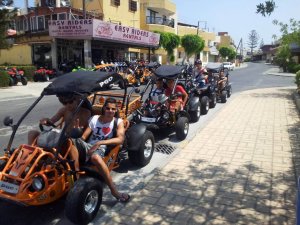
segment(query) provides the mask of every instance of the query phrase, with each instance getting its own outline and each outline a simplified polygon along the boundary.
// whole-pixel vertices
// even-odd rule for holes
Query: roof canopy
[[[46,95],[52,95],[70,93],[90,93],[98,91],[106,90],[110,85],[116,82],[123,82],[122,76],[115,72],[111,73],[102,72],[94,71],[76,71],[78,72],[73,72],[65,74],[57,78],[50,84],[44,89],[43,94]]]

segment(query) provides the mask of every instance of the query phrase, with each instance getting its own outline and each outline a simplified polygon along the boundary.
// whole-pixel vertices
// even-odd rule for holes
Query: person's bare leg
[[[101,175],[104,179],[106,183],[110,189],[111,193],[114,197],[119,198],[121,197],[120,193],[117,191],[116,187],[113,182],[111,177],[110,172],[107,166],[101,157],[102,156],[96,155],[98,154],[94,154],[91,156],[91,160],[93,164],[97,167]]]
[[[74,160],[74,163],[75,171],[79,171],[80,167],[79,166],[79,154],[77,148],[73,145],[72,144],[70,151],[70,156],[71,160]],[[77,180],[79,178],[79,174],[76,173]]]
[[[34,143],[35,139],[39,136],[40,132],[36,130],[32,130],[28,132],[28,144],[31,145]]]

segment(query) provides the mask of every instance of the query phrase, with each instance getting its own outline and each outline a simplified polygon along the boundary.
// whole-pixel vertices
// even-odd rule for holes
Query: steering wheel
[[[55,124],[50,121],[47,121],[47,123],[43,125],[43,124],[40,123],[39,126],[40,130],[43,131],[44,131],[44,126],[50,126],[55,128],[57,126]]]

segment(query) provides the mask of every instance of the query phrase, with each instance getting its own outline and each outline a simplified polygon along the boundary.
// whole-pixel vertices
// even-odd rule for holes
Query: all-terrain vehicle
[[[203,86],[199,86],[199,83],[195,77],[190,75],[186,76],[185,84],[184,84],[187,91],[189,95],[189,101],[193,101],[193,105],[197,104],[197,110],[193,112],[189,112],[191,117],[191,122],[197,122],[199,119],[201,114],[205,116],[208,112],[210,108],[214,108],[215,107],[217,102],[217,98],[215,90],[215,86],[214,77],[210,77],[208,74],[207,83]],[[191,73],[186,73],[189,74]]]
[[[41,67],[35,71],[33,75],[33,78],[34,82],[43,81],[48,81],[56,76],[57,74],[55,69],[50,69],[42,67]]]
[[[141,108],[136,110],[133,115],[135,123],[145,125],[148,129],[152,130],[156,130],[162,128],[175,128],[176,136],[178,140],[184,140],[188,134],[189,128],[189,121],[190,117],[188,113],[185,108],[180,110],[173,109],[173,105],[178,101],[177,98],[183,93],[175,93],[175,88],[172,91],[170,97],[163,94],[156,96],[151,96],[151,93],[154,88],[154,83],[152,79],[147,85],[145,89],[142,93],[142,96],[146,91],[150,87],[149,95]],[[175,87],[178,83],[179,78],[185,67],[178,66],[174,66],[164,65],[157,68],[154,72],[157,78],[162,79],[175,79]]]
[[[110,84],[124,79],[119,74],[115,73],[105,73],[89,71],[79,71],[60,76],[45,88],[39,97],[20,118],[18,122],[14,125],[12,117],[5,117],[4,124],[12,127],[12,133],[3,157],[0,157],[0,198],[15,203],[27,206],[36,206],[50,203],[66,195],[65,211],[66,217],[74,223],[79,224],[86,224],[93,220],[97,213],[102,202],[103,186],[103,179],[93,166],[84,164],[80,164],[80,172],[74,170],[74,163],[69,156],[73,143],[70,138],[79,138],[82,134],[78,129],[74,128],[69,136],[65,133],[67,126],[71,123],[79,109],[84,106],[93,110],[88,100],[92,93],[97,93],[91,97],[95,103],[99,91],[105,90]],[[35,107],[45,96],[67,94],[71,93],[79,95],[81,99],[72,117],[66,121],[64,121],[64,125],[56,137],[43,143],[37,138],[33,145],[23,144],[16,148],[13,148],[13,142],[17,132],[22,122]],[[151,158],[154,148],[154,140],[153,135],[140,129],[136,128],[131,129],[126,127],[126,147],[132,162],[141,165],[145,165]],[[129,123],[130,111],[138,109],[140,97],[130,96],[134,91],[127,93],[125,88],[124,94],[119,96],[121,99],[121,103],[119,112],[125,124]],[[120,154],[122,146],[116,145],[108,152],[103,159],[110,171],[119,166],[120,160]],[[77,179],[78,172],[81,178]],[[94,104],[96,107],[101,105]],[[140,158],[144,161],[139,162]]]
[[[12,67],[14,68],[8,68],[6,69],[9,76],[10,76],[9,81],[9,86],[17,85],[19,81],[20,82],[23,84],[21,85],[27,85],[28,81],[26,76],[24,75],[24,71],[16,68],[17,67]]]
[[[215,92],[217,97],[217,101],[219,101],[222,103],[226,103],[228,98],[231,96],[232,92],[232,87],[230,82],[229,81],[229,72],[227,68],[224,68],[223,64],[221,63],[208,63],[206,67],[206,68],[209,74],[210,73],[213,79],[212,83],[213,81],[215,88]],[[222,78],[221,75],[222,71],[224,73],[224,77],[226,78],[223,84],[224,85],[220,85],[220,82]]]

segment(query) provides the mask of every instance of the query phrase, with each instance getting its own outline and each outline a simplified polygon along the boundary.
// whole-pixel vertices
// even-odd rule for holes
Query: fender
[[[197,109],[197,107],[199,103],[199,97],[192,97],[189,102],[189,111],[196,111]]]
[[[177,120],[179,117],[187,117],[188,119],[189,120],[190,120],[190,116],[189,113],[188,113],[185,111],[181,111],[177,113],[179,114],[176,115]]]
[[[136,124],[129,128],[127,132],[126,131],[126,136],[128,148],[129,151],[136,151],[138,150],[140,145],[141,145],[142,139],[143,136],[146,131],[146,126],[142,124]]]

